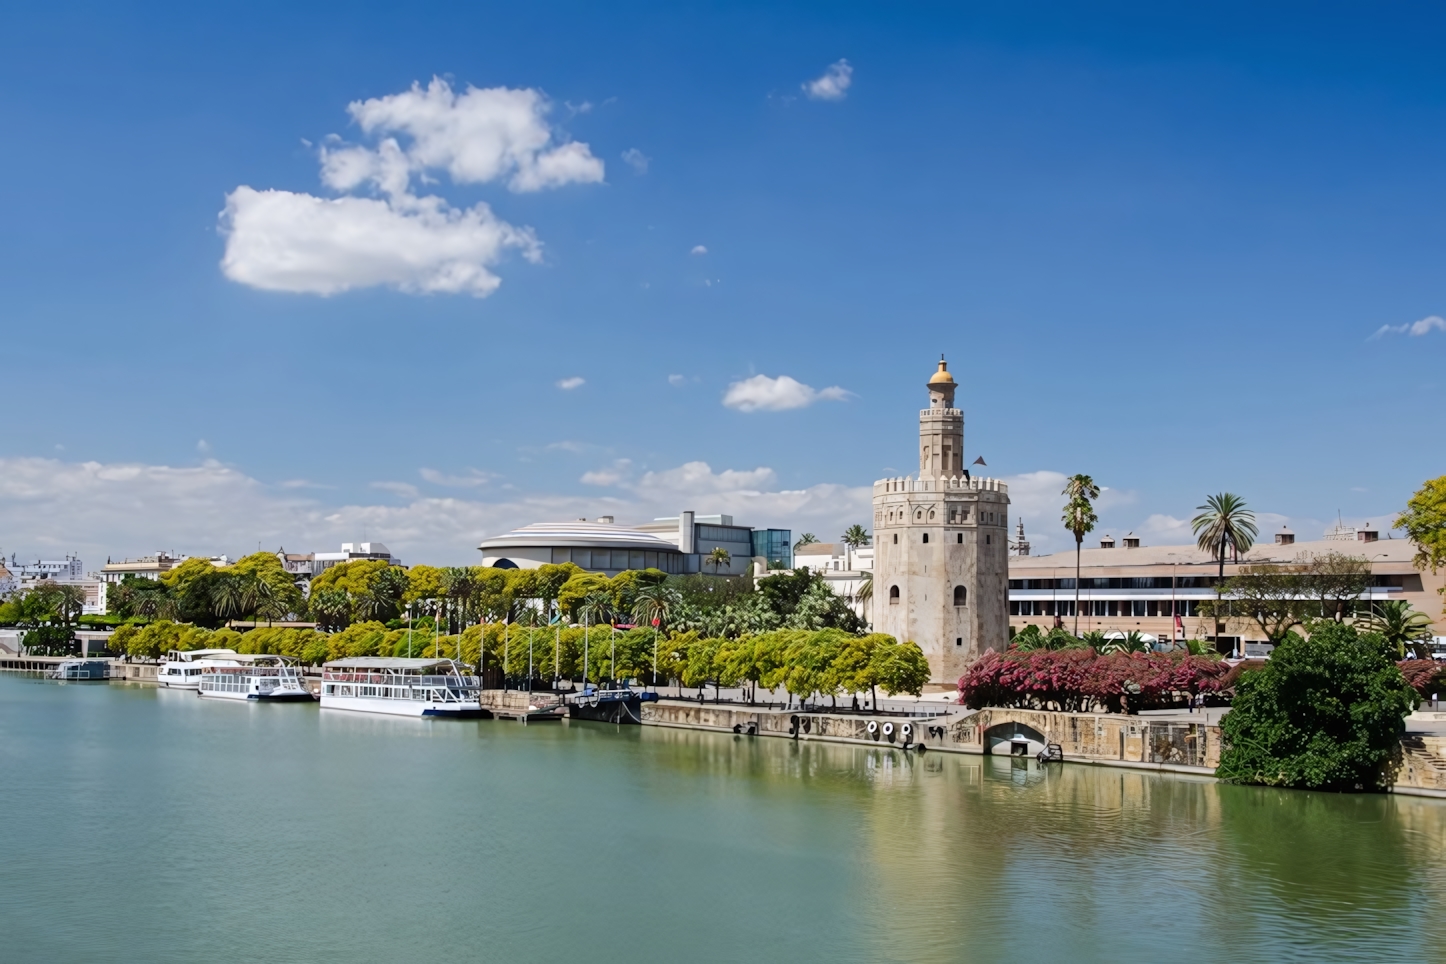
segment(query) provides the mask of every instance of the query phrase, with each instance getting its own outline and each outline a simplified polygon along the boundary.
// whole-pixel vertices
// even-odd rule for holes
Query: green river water
[[[387,719],[321,711],[314,705],[242,705],[134,686],[59,683],[0,677],[0,962],[153,961],[521,962],[540,961],[1101,961],[1446,960],[1446,802],[1381,796],[1344,796],[1221,786],[1205,780],[1078,765],[1016,766],[1008,759],[856,748],[638,727]]]

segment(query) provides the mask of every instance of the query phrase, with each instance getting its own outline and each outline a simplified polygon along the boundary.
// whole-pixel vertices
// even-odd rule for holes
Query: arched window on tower
[[[967,595],[967,591],[965,586],[960,585],[955,587],[953,591],[954,604],[957,608],[966,605]]]
[[[900,593],[898,585],[893,585],[889,591],[889,602],[891,605],[898,604],[900,599]]]

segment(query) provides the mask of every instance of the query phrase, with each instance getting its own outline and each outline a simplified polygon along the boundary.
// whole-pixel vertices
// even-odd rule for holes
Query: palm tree
[[[656,671],[658,634],[661,627],[667,620],[672,611],[682,604],[681,595],[675,590],[662,585],[652,585],[641,588],[633,596],[633,612],[634,620],[650,623],[654,628],[653,684],[656,690]]]
[[[731,554],[725,549],[720,546],[711,550],[707,557],[706,561],[712,564],[715,569],[715,575],[717,575],[721,566],[726,565],[731,565]]]
[[[466,603],[473,596],[475,589],[473,575],[470,569],[466,567],[448,567],[442,571],[442,583],[444,592],[446,596],[457,601],[456,610],[461,617],[460,622],[465,622],[465,615]]]
[[[345,627],[351,612],[351,599],[345,590],[327,588],[312,592],[310,600],[310,607],[317,622],[330,629],[340,629]]]
[[[1093,509],[1093,500],[1099,498],[1100,490],[1090,475],[1076,474],[1067,479],[1062,493],[1068,500],[1063,513],[1062,520],[1066,529],[1075,535],[1077,548],[1074,615],[1074,634],[1078,636],[1079,611],[1080,561],[1083,537],[1094,528],[1099,519]]]
[[[864,613],[868,613],[868,607],[871,602],[873,594],[873,571],[866,570],[861,573],[861,581],[859,586],[853,594],[854,601],[860,606]],[[867,624],[869,621],[866,616],[862,616]]]
[[[1191,522],[1199,550],[1210,554],[1218,562],[1217,597],[1215,626],[1217,643],[1223,631],[1219,603],[1224,581],[1223,572],[1227,545],[1236,563],[1242,553],[1248,553],[1258,533],[1253,512],[1248,509],[1243,499],[1231,493],[1222,493],[1208,497],[1205,504],[1196,508],[1200,513]]]
[[[796,542],[793,547],[795,551],[799,550],[803,546],[820,543],[818,537],[814,534],[810,532],[804,532]]]
[[[242,577],[234,573],[225,573],[216,577],[210,591],[210,597],[212,612],[218,619],[225,620],[239,616],[244,604],[245,590]]]
[[[1361,621],[1363,628],[1382,637],[1398,658],[1404,658],[1408,647],[1416,658],[1431,659],[1429,642],[1433,637],[1432,620],[1426,613],[1412,610],[1411,604],[1404,600],[1389,600],[1375,604],[1375,613]]]
[[[853,550],[868,545],[871,540],[870,536],[863,526],[854,523],[842,534],[841,541]]]

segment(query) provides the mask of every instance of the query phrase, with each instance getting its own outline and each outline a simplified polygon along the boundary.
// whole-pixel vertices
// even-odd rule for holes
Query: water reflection
[[[139,688],[45,686],[0,678],[0,812],[23,817],[0,822],[0,955],[19,960],[529,960],[586,953],[590,964],[673,957],[696,961],[1072,961],[1432,959],[1442,939],[1446,806],[1440,801],[1231,788],[1200,779],[1111,768],[810,743],[655,728],[380,718],[293,706],[249,706]]]
[[[1177,955],[1285,959],[1431,959],[1443,936],[1442,858],[1446,856],[1446,808],[1438,801],[1367,795],[1334,795],[1224,786],[1201,778],[998,757],[969,757],[716,736],[652,729],[640,738],[669,748],[659,764],[694,774],[740,772],[801,806],[827,810],[826,800],[848,799],[849,838],[859,865],[849,900],[866,922],[864,960],[1038,960],[1068,952],[1071,960],[1156,960]]]

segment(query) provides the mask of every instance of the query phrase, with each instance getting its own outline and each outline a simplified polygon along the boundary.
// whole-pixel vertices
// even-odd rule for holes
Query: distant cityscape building
[[[85,574],[82,560],[71,554],[60,560],[38,560],[21,564],[13,553],[7,565],[0,559],[0,596],[18,591],[24,593],[46,585],[71,585],[79,587],[84,593],[83,614],[99,614],[105,612],[105,597],[104,584],[96,574]]]
[[[613,575],[631,569],[655,568],[669,574],[741,575],[753,564],[755,573],[792,566],[789,529],[758,529],[737,525],[729,515],[699,516],[688,510],[677,515],[633,526],[618,525],[612,516],[602,516],[591,522],[584,518],[572,522],[531,524],[481,542],[483,565],[504,568],[535,568],[545,564],[573,563],[585,569]],[[719,548],[728,554],[727,561],[714,561],[712,553]]]
[[[276,555],[284,570],[289,573],[304,595],[309,595],[310,581],[325,570],[341,563],[365,560],[384,561],[391,565],[401,566],[400,559],[392,555],[384,544],[373,542],[343,543],[339,552],[288,553],[282,548],[277,551]]]
[[[1200,616],[1200,604],[1214,598],[1218,567],[1215,559],[1194,545],[1116,548],[1101,539],[1101,547],[1081,551],[1079,631],[1138,632],[1161,639],[1182,638],[1214,639],[1214,621]],[[1351,545],[1332,538],[1300,543],[1286,530],[1269,543],[1258,543],[1236,563],[1228,558],[1224,570],[1227,579],[1245,565],[1299,563],[1334,551],[1368,560],[1372,574],[1363,601],[1404,600],[1433,619],[1436,635],[1446,634],[1446,618],[1441,617],[1440,593],[1446,574],[1417,571],[1411,563],[1416,550],[1407,539],[1371,540],[1369,548],[1359,548],[1366,540],[1358,538]],[[1074,627],[1075,552],[1072,548],[1055,554],[1012,558],[1009,565],[1009,623],[1016,631],[1031,623],[1048,630],[1058,620],[1069,629]],[[1269,650],[1261,634],[1249,620],[1233,619],[1216,645],[1225,652],[1244,645],[1247,654],[1261,654]]]
[[[874,564],[874,546],[851,547],[844,542],[834,543],[813,543],[799,547],[794,554],[795,566],[800,569],[807,568],[822,575],[826,584],[852,606],[861,619],[869,620],[872,615],[859,597],[860,590],[871,577]]]
[[[114,562],[110,560],[101,568],[100,579],[108,584],[119,584],[126,576],[158,580],[162,574],[179,565],[188,557],[158,550],[154,555]]]

